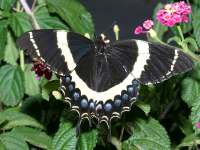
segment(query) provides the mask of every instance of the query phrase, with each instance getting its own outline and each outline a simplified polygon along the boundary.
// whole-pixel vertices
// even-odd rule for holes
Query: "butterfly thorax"
[[[101,36],[100,36],[96,38],[94,44],[95,44],[95,48],[96,56],[100,56],[104,55],[104,56],[108,54],[110,47],[109,49],[110,45],[108,41],[110,41]]]

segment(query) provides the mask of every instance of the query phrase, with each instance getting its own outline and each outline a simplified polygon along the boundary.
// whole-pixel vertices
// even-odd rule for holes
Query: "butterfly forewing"
[[[38,58],[43,61],[50,66],[51,69],[59,74],[68,74],[75,68],[77,64],[84,55],[94,47],[94,45],[92,41],[78,34],[72,32],[68,32],[63,30],[58,30],[44,29],[42,30],[35,30],[28,32],[24,33],[17,41],[18,46],[23,49],[26,50],[28,54],[34,58]]]
[[[125,59],[130,61],[127,64],[123,63],[126,67],[132,69],[129,69],[129,73],[133,75],[133,77],[137,79],[143,84],[149,84],[158,83],[169,78],[170,77],[179,73],[185,72],[191,69],[192,69],[193,64],[191,59],[179,49],[171,46],[159,44],[157,43],[150,43],[145,41],[137,40],[127,40],[125,41],[113,42],[112,46],[115,51],[113,50],[114,53],[122,53],[121,55],[125,54],[127,50],[126,45],[129,45],[129,47],[132,47],[132,52],[136,57],[137,55],[136,59]]]

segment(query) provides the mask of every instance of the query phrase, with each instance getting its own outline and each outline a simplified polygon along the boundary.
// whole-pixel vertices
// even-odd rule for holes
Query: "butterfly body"
[[[78,112],[80,119],[86,118],[90,119],[95,116],[100,122],[104,121],[109,125],[112,118],[116,117],[120,117],[123,112],[130,110],[132,104],[136,99],[138,95],[138,91],[140,84],[152,84],[161,82],[176,74],[188,71],[192,68],[192,63],[191,59],[178,49],[173,47],[139,40],[126,40],[111,42],[100,36],[93,41],[84,37],[76,33],[63,31],[64,30],[33,30],[22,35],[17,42],[20,48],[27,50],[27,52],[32,58],[36,58],[48,65],[50,69],[60,76],[60,88],[66,100],[70,105],[73,110]]]

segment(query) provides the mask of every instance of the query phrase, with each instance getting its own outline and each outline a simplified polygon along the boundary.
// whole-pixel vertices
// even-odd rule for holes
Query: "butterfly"
[[[96,117],[99,122],[106,122],[109,127],[112,118],[120,118],[120,117],[124,111],[129,111],[132,105],[136,100],[138,95],[138,91],[141,84],[145,85],[159,83],[177,74],[191,70],[193,65],[192,60],[179,49],[171,46],[157,43],[152,43],[145,41],[133,39],[127,40],[122,40],[111,42],[107,40],[102,36],[96,37],[94,41],[83,36],[77,33],[62,30],[44,29],[25,32],[17,41],[17,45],[28,53],[33,59],[37,59],[43,62],[54,72],[60,77],[60,89],[64,96],[66,101],[70,104],[72,110],[78,112],[80,121],[84,118],[91,120],[91,118]]]

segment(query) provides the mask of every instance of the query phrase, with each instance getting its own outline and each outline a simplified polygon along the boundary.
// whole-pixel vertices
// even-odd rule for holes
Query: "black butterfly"
[[[93,41],[79,34],[62,30],[33,30],[22,35],[17,41],[18,46],[23,49],[33,58],[37,58],[47,64],[51,70],[60,76],[61,84],[61,90],[69,103],[72,109],[78,112],[81,121],[84,118],[96,117],[100,122],[104,121],[109,125],[112,118],[121,116],[122,112],[130,110],[131,104],[137,99],[139,84],[152,84],[161,82],[176,74],[190,70],[193,66],[190,58],[177,48],[173,47],[134,39],[110,42],[106,40],[101,36],[98,37]]]

